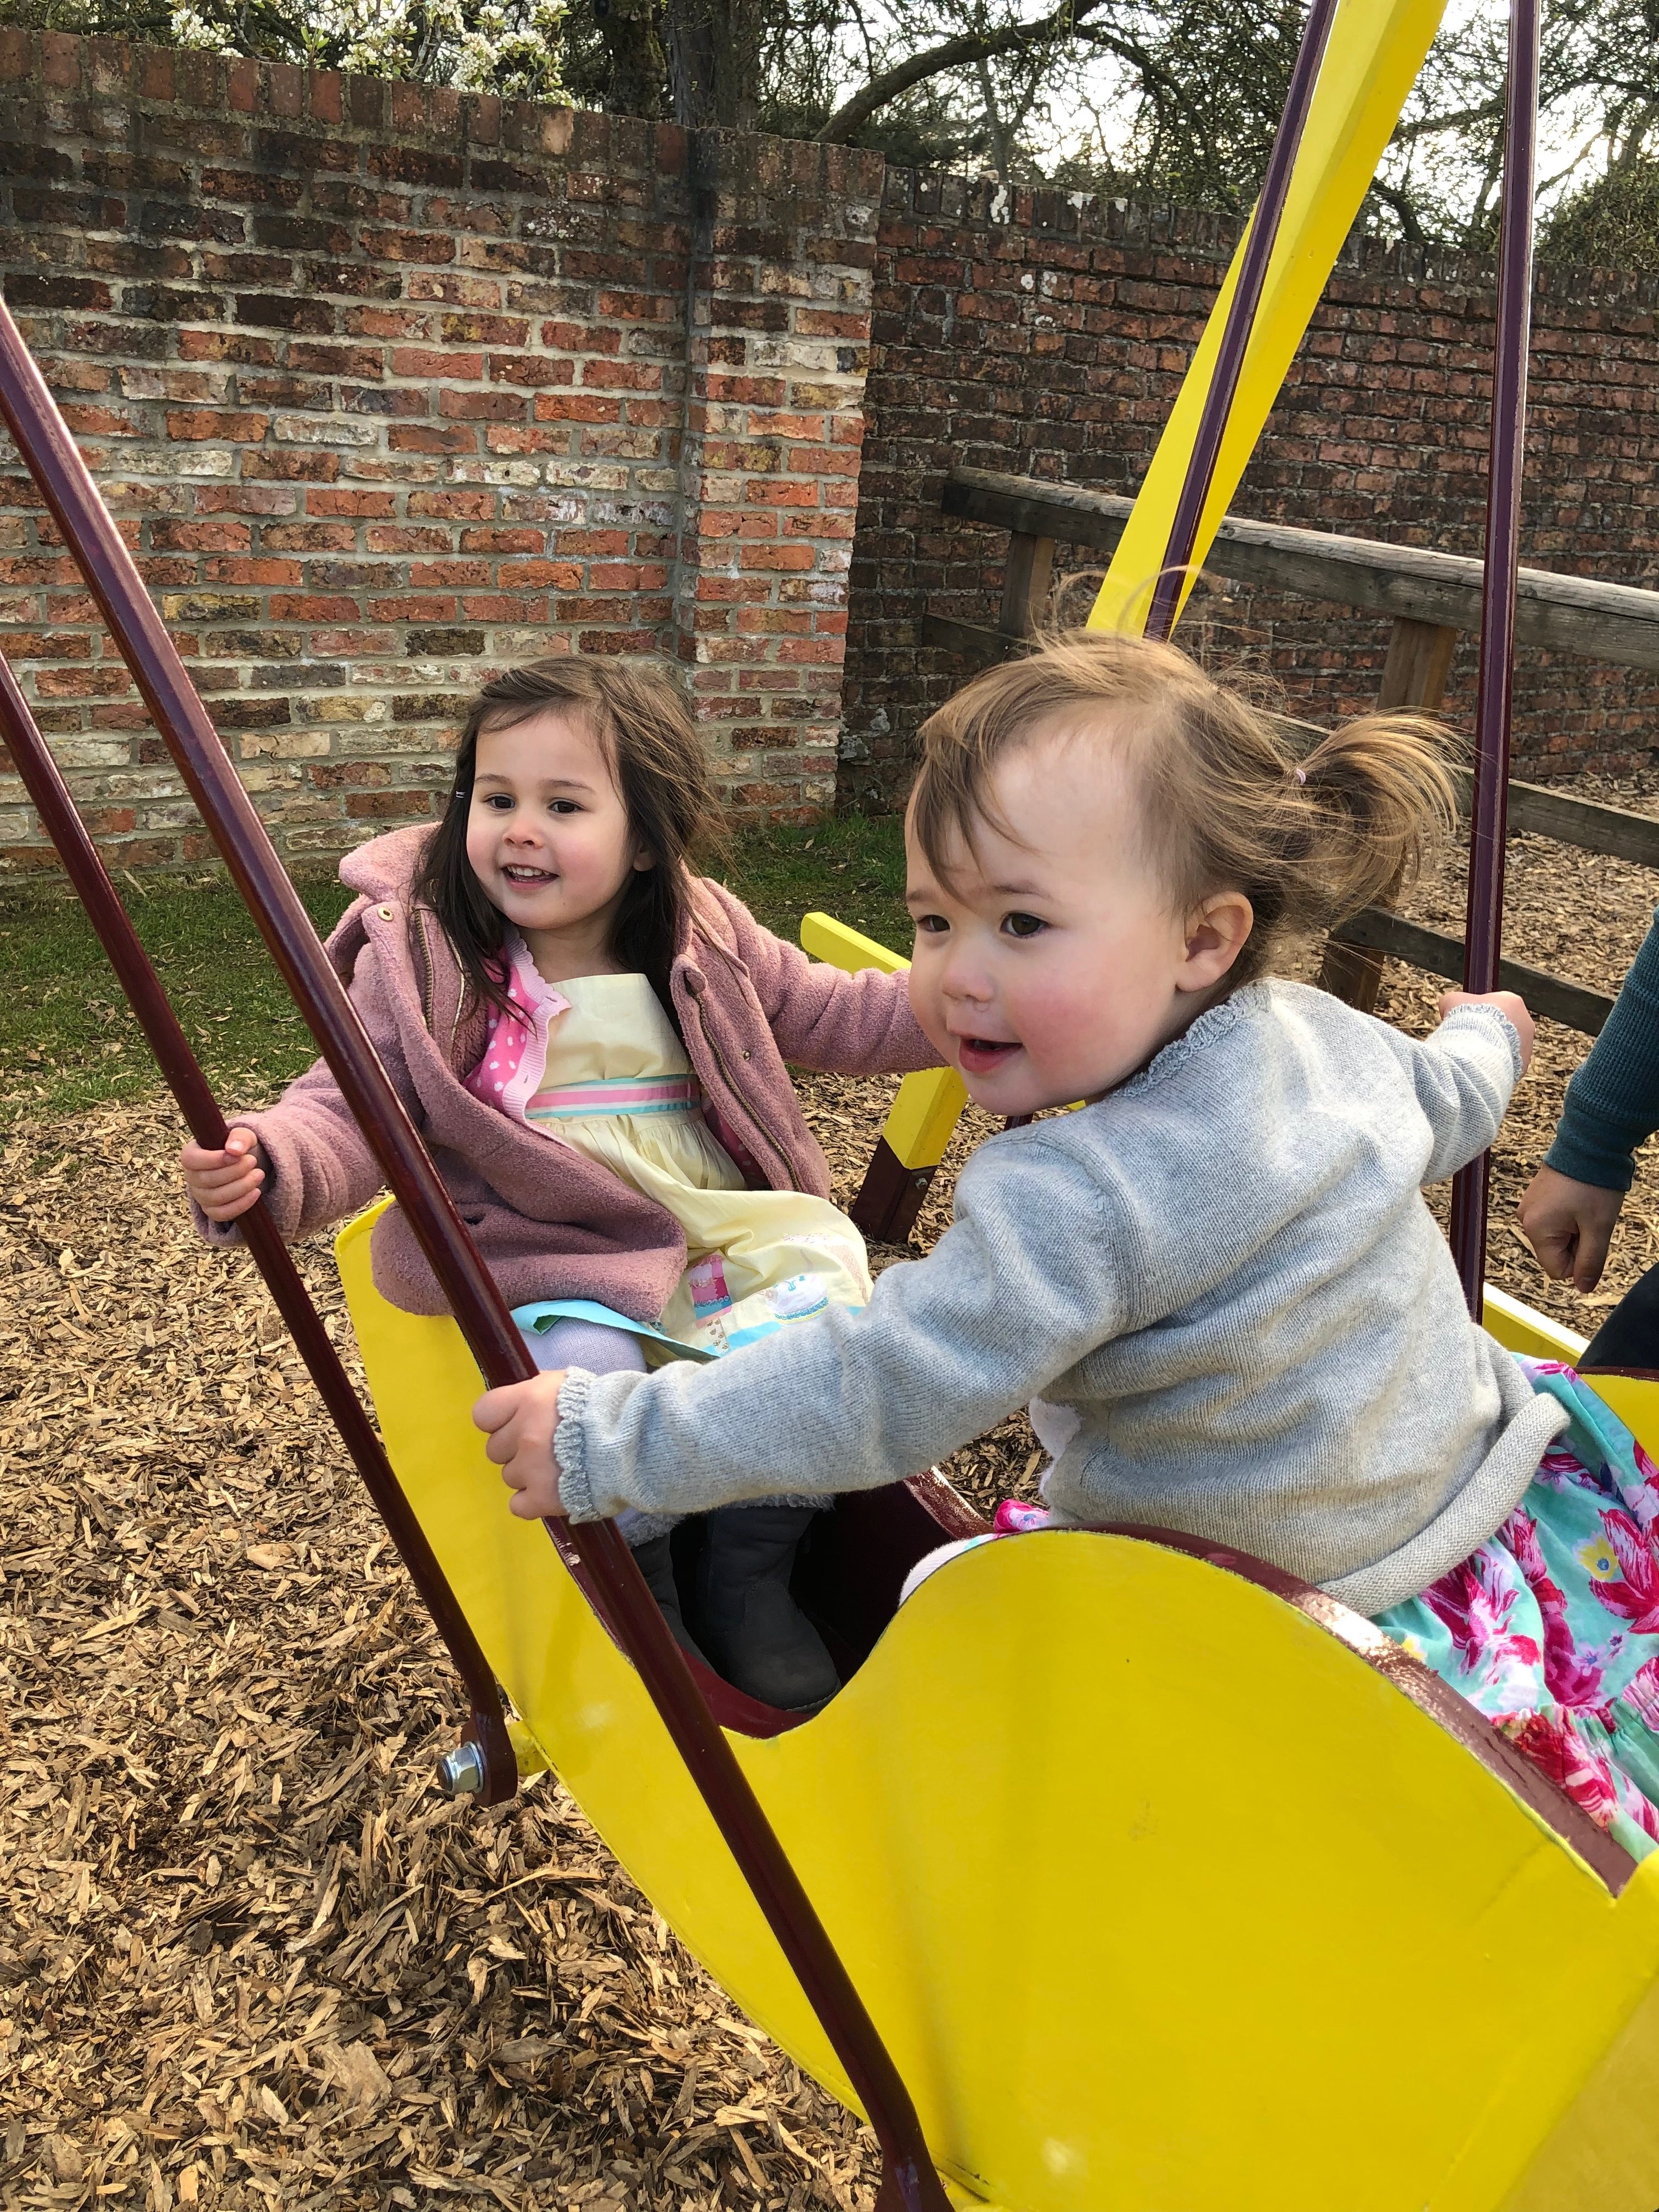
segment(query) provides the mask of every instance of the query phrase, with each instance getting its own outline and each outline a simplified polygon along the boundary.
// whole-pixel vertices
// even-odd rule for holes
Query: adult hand
[[[552,1447],[558,1420],[559,1397],[567,1370],[542,1372],[531,1380],[489,1391],[477,1401],[471,1413],[475,1425],[489,1435],[487,1455],[503,1468],[503,1480],[514,1493],[509,1510],[522,1518],[565,1517],[559,1490],[559,1469]]]
[[[231,1221],[250,1209],[258,1201],[265,1176],[254,1133],[245,1127],[230,1130],[224,1148],[216,1151],[191,1143],[181,1148],[179,1164],[187,1191],[209,1219],[219,1224]]]
[[[1519,1224],[1546,1274],[1555,1279],[1571,1275],[1575,1288],[1583,1293],[1593,1291],[1601,1277],[1611,1237],[1626,1195],[1622,1192],[1579,1182],[1546,1166],[1540,1169],[1520,1201]]]
[[[1508,1018],[1518,1035],[1523,1073],[1529,1066],[1533,1054],[1534,1030],[1534,1020],[1522,997],[1513,993],[1474,994],[1454,989],[1443,994],[1437,1004],[1442,1020],[1458,1006],[1472,1005],[1493,1006]]]

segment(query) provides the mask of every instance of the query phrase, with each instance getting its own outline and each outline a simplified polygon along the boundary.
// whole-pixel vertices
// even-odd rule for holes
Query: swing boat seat
[[[852,1670],[843,1690],[811,1719],[770,1713],[712,1685],[720,1738],[657,1677],[682,1752],[579,1582],[572,1538],[514,1518],[469,1413],[482,1379],[454,1322],[398,1312],[373,1291],[365,1219],[340,1238],[341,1267],[391,1460],[461,1609],[444,1637],[467,1680],[477,1640],[514,1705],[524,1771],[550,1765],[664,1917],[756,2021],[834,2094],[857,2108],[836,2049],[872,2087],[890,2203],[933,2199],[917,2161],[933,2157],[960,2204],[1059,2212],[1655,2212],[1659,2178],[1659,1853],[1637,1865],[1437,1680],[1355,1614],[1251,1559],[1151,1529],[1059,1530],[968,1551],[896,1608],[903,1568],[972,1519],[936,1476],[842,1502],[800,1588]],[[1285,374],[1438,24],[1443,0],[1313,0],[1261,198],[1139,494],[1091,623],[1166,635]],[[493,1366],[507,1333],[365,1040],[52,399],[0,301],[0,412],[347,1093],[361,1098],[392,1178],[424,1223],[444,1279]],[[1536,83],[1535,0],[1514,0],[1482,660],[1510,666]],[[19,690],[0,680],[5,731],[199,1139],[223,1124]],[[1482,686],[1468,973],[1496,975],[1508,691]],[[377,1449],[289,1261],[256,1213],[249,1241],[373,1495],[391,1496]],[[946,1079],[912,1079],[890,1166],[914,1194],[957,1117]],[[1589,1377],[1639,1439],[1659,1447],[1659,1376]],[[1486,1318],[1516,1348],[1575,1350],[1549,1322],[1489,1293]],[[819,2002],[815,2011],[738,1867],[743,1859]],[[624,1608],[636,1578],[613,1575],[613,1540],[580,1542]],[[779,1857],[725,1767],[728,1746],[784,1850]],[[835,1947],[823,1947],[792,1865]]]
[[[819,1522],[795,1584],[848,1679],[814,1717],[778,1713],[695,1671],[915,2097],[934,2158],[960,2202],[1042,2212],[1655,2212],[1659,2183],[1659,1853],[1638,1866],[1455,1693],[1357,1614],[1255,1559],[1158,1530],[1057,1531],[973,1549],[897,1607],[903,1575],[930,1548],[986,1525],[937,1474],[844,1499]],[[339,1265],[389,1457],[511,1705],[521,1771],[552,1767],[643,1893],[744,2010],[831,2093],[857,2109],[850,2086],[636,1675],[593,1607],[560,1531],[516,1518],[469,1414],[482,1379],[454,1322],[392,1309],[372,1286],[367,1213],[340,1235]],[[1571,1359],[1583,1342],[1500,1291],[1487,1291],[1486,1323],[1511,1349]],[[1600,1376],[1594,1385],[1638,1437],[1659,1448],[1659,1378]],[[859,965],[865,940],[813,916],[802,939]],[[1472,2029],[1462,1988],[1486,1965],[1498,2025]]]

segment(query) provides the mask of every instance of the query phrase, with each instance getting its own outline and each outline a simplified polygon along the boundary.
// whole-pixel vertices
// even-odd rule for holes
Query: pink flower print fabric
[[[1493,1537],[1425,1591],[1376,1617],[1377,1625],[1492,1720],[1594,1820],[1639,1858],[1659,1846],[1659,1483],[1652,1461],[1596,1395],[1560,1362],[1521,1361],[1534,1387],[1567,1407],[1571,1425],[1550,1449],[1521,1501]]]

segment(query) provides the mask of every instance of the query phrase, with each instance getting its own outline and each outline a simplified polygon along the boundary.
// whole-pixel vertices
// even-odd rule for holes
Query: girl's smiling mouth
[[[988,1073],[1005,1065],[1010,1057],[1023,1049],[1018,1042],[959,1036],[956,1040],[957,1056],[961,1066],[965,1073],[976,1075]]]

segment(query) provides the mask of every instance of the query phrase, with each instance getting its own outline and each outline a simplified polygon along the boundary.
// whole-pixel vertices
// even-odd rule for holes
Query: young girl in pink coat
[[[821,967],[759,926],[735,897],[687,866],[718,826],[702,741],[671,684],[641,667],[571,657],[514,670],[483,689],[465,722],[451,799],[440,824],[395,831],[348,856],[341,876],[359,895],[329,941],[368,1032],[543,1368],[642,1370],[647,1345],[714,1358],[830,1305],[861,1306],[871,1289],[861,1238],[830,1200],[827,1164],[806,1127],[784,1062],[850,1073],[916,1068],[936,1059],[909,1011],[903,978]],[[321,1061],[269,1110],[239,1117],[222,1152],[185,1146],[179,1165],[204,1234],[223,1243],[260,1196],[285,1237],[301,1237],[359,1211],[381,1188],[381,1170]],[[741,1689],[784,1708],[816,1705],[836,1686],[828,1653],[788,1595],[789,1567],[816,1501],[786,1497],[723,1509],[708,1519],[696,1632],[711,1662]],[[371,1246],[376,1285],[392,1302],[416,1313],[444,1311],[443,1297],[398,1208],[379,1221]],[[668,1542],[675,1516],[625,1515],[625,1532],[677,1634],[696,1649],[682,1618]]]

